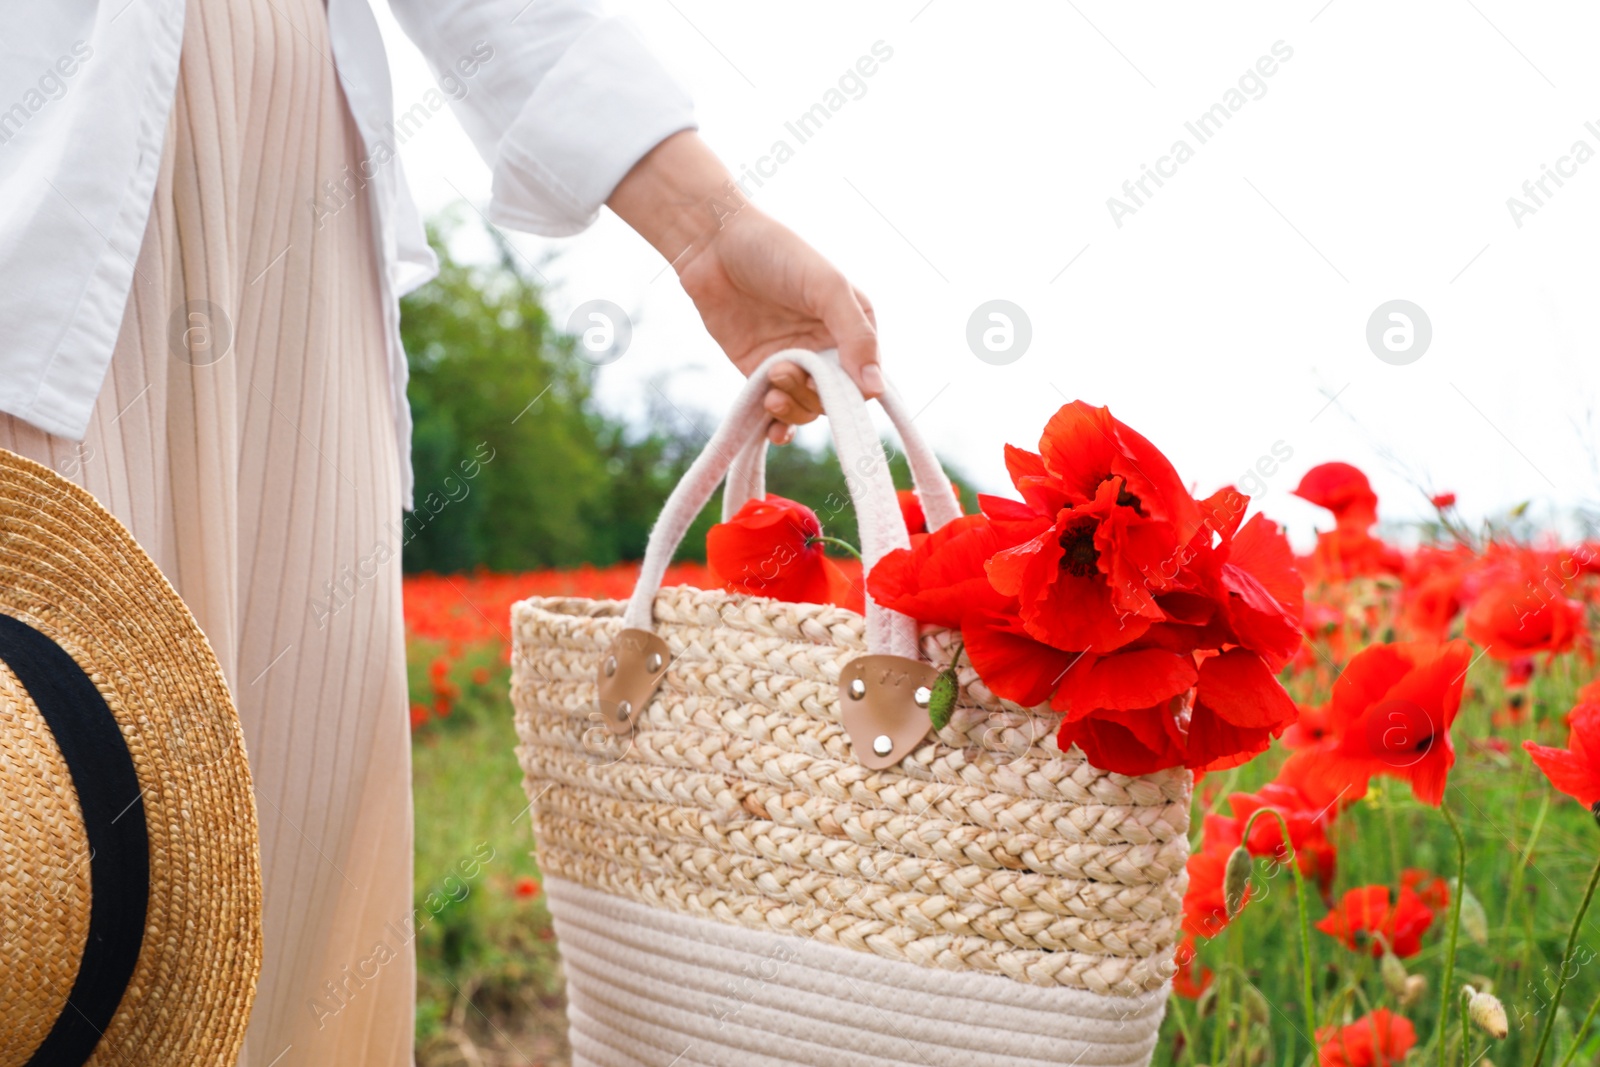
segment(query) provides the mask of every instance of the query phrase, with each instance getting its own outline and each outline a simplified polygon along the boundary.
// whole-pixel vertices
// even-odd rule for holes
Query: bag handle
[[[653,626],[653,605],[671,559],[693,521],[731,469],[736,456],[762,438],[768,418],[763,406],[772,368],[783,361],[798,364],[810,374],[817,387],[858,518],[865,575],[890,550],[909,547],[886,457],[857,386],[845,376],[834,349],[823,353],[794,349],[769,356],[752,374],[720,427],[671,493],[651,532],[640,573],[623,620],[628,629],[650,630]],[[870,652],[915,657],[917,653],[916,622],[907,616],[881,607],[866,595],[867,638]]]
[[[653,607],[670,561],[687,530],[741,454],[760,455],[768,418],[763,406],[773,367],[786,361],[801,366],[815,382],[859,520],[864,576],[889,551],[910,546],[886,458],[859,389],[844,373],[834,349],[819,353],[795,348],[770,356],[752,373],[728,415],[670,495],[652,529],[638,579],[623,616],[624,628],[602,658],[598,675],[598,701],[601,718],[613,733],[626,734],[670,667],[670,648],[653,630]],[[860,764],[879,770],[900,761],[922,741],[930,726],[927,710],[939,672],[918,656],[918,625],[914,619],[879,605],[865,593],[867,651],[841,669],[839,692],[840,718]],[[750,491],[763,477],[754,463],[747,463],[734,491]]]
[[[961,505],[951,482],[930,446],[917,428],[900,395],[893,385],[887,383],[879,401],[900,438],[916,492],[922,505],[928,531],[936,530],[962,515]],[[755,438],[735,456],[725,484],[722,506],[722,522],[728,522],[747,501],[764,497],[767,441],[763,433]]]

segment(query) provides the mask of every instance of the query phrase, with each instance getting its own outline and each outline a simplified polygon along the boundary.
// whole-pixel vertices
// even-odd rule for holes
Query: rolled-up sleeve
[[[494,173],[490,219],[508,227],[548,236],[567,236],[589,227],[616,186],[641,157],[671,134],[695,127],[692,101],[626,21],[606,15],[590,0],[390,0],[397,21],[424,54],[470,138]]]

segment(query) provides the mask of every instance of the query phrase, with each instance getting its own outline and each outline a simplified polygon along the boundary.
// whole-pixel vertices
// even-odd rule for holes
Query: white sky
[[[1257,501],[1303,545],[1321,513],[1287,494],[1306,468],[1330,458],[1355,462],[1372,476],[1390,520],[1428,512],[1404,473],[1457,493],[1469,517],[1527,500],[1559,510],[1600,499],[1593,413],[1600,374],[1600,157],[1580,166],[1518,229],[1505,202],[1583,140],[1600,153],[1600,70],[1592,58],[1600,11],[1574,3],[1516,5],[1504,0],[1127,5],[1095,0],[1071,2],[613,0],[694,94],[703,135],[736,173],[789,135],[783,124],[810,108],[879,40],[894,56],[754,197],[839,264],[876,304],[886,364],[937,449],[986,491],[1007,491],[1001,443],[1035,446],[1042,424],[1066,398],[1102,403],[1164,449],[1185,478],[1206,492],[1238,478],[1279,442],[1294,453]],[[591,231],[570,240],[515,239],[557,284],[549,296],[558,321],[582,301],[607,298],[634,314],[633,347],[599,376],[604,403],[637,414],[657,371],[675,403],[716,414],[740,384],[656,254],[609,212]],[[408,176],[426,214],[466,197],[485,206],[490,175],[451,116],[442,113],[401,149]],[[966,320],[979,303],[1001,297],[1024,308],[1033,326],[1031,349],[1006,367],[982,363],[966,346]],[[1399,297],[1420,304],[1433,322],[1432,346],[1412,365],[1382,363],[1366,345],[1366,321],[1379,304]],[[1280,40],[1294,53],[1204,145],[1186,129]],[[1105,202],[1183,138],[1195,154],[1118,229]],[[381,9],[402,109],[433,84],[420,56]]]

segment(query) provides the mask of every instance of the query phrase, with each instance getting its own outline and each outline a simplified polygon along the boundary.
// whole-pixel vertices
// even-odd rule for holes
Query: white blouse
[[[56,435],[82,440],[114,349],[152,201],[180,60],[185,0],[0,0],[4,28],[0,32],[0,409]],[[490,219],[512,228],[554,237],[587,228],[622,177],[649,149],[674,132],[695,126],[691,101],[624,22],[604,16],[597,0],[390,0],[396,18],[425,56],[458,118],[493,173]],[[390,377],[406,507],[411,507],[410,416],[406,398],[407,363],[399,335],[398,299],[438,271],[395,149],[409,119],[394,114],[390,77],[378,26],[366,0],[327,0],[333,60],[374,170],[369,183],[382,262]]]

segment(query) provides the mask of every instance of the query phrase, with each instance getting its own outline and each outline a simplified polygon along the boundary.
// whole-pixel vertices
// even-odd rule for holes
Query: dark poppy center
[[[1094,544],[1094,536],[1096,525],[1093,520],[1084,519],[1072,524],[1060,535],[1059,543],[1064,552],[1059,562],[1060,568],[1078,577],[1087,577],[1096,574],[1099,553]]]
[[[1120,506],[1130,507],[1142,514],[1142,502],[1138,496],[1129,491],[1126,480],[1120,476],[1108,473],[1101,480],[1101,484],[1114,478],[1119,482],[1118,493],[1115,503]]]

